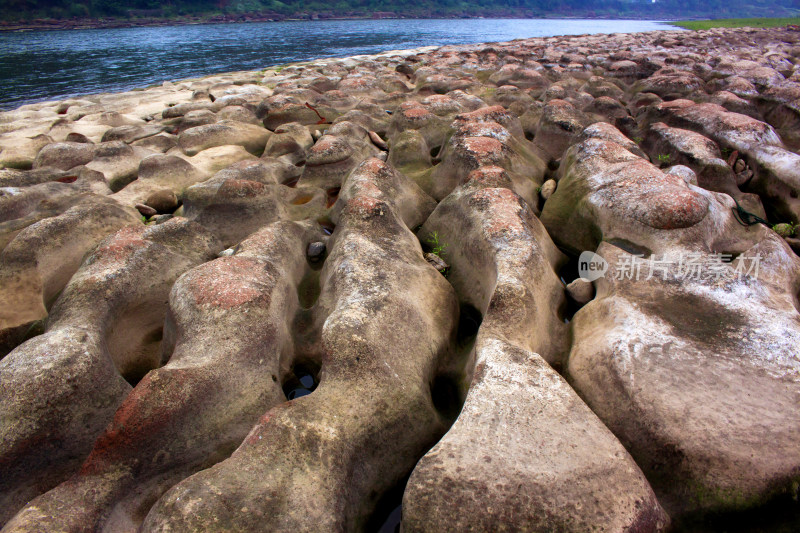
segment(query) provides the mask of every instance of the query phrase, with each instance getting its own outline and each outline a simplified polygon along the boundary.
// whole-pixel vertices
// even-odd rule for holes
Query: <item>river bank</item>
[[[255,69],[323,57],[378,53],[384,50],[476,42],[506,41],[518,38],[552,35],[646,31],[670,28],[664,24],[651,21],[567,19],[364,19],[360,20],[330,20],[203,24],[154,27],[56,31],[0,32],[0,78],[5,81],[4,91],[0,91],[0,110],[30,102],[103,92],[113,92],[174,80],[237,70]]]
[[[40,31],[47,30],[112,29],[121,28],[177,26],[184,25],[242,23],[305,21],[318,20],[373,20],[396,19],[436,19],[445,20],[494,18],[503,19],[587,19],[606,20],[610,19],[621,20],[652,20],[645,16],[595,16],[591,15],[566,17],[562,15],[555,14],[548,16],[525,10],[488,10],[479,14],[461,14],[455,15],[437,14],[437,12],[408,14],[389,12],[354,13],[350,14],[306,13],[287,15],[278,13],[256,14],[234,14],[203,16],[191,16],[160,18],[159,17],[86,19],[70,19],[64,20],[46,19],[18,22],[0,21],[0,32]]]

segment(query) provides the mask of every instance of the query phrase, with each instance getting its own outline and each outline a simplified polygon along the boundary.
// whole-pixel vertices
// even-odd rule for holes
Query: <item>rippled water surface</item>
[[[515,20],[466,19],[462,20],[357,20],[198,25],[114,29],[35,31],[0,34],[0,108],[7,109],[27,103],[93,93],[118,91],[160,82],[221,72],[258,69],[278,64],[321,57],[345,56],[432,45],[501,41],[527,37],[595,33],[633,32],[675,28],[658,22],[613,20]]]

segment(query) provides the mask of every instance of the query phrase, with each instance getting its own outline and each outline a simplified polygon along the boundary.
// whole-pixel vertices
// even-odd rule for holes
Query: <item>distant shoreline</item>
[[[368,15],[341,15],[333,16],[320,14],[296,15],[292,16],[247,14],[240,15],[190,16],[174,18],[143,18],[69,19],[62,20],[50,19],[38,19],[33,21],[19,22],[0,21],[0,32],[16,32],[52,30],[116,29],[120,28],[173,26],[242,23],[284,22],[299,21],[414,19],[519,19],[598,20],[657,20],[667,22],[679,19],[674,18],[657,18],[626,16],[579,16],[529,15],[489,14],[470,16],[438,16],[433,14],[426,16],[414,16],[395,13],[377,13]]]

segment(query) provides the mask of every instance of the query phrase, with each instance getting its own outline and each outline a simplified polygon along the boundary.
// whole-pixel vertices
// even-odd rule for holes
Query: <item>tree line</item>
[[[310,0],[1,0],[0,5],[0,19],[7,21],[19,21],[39,19],[158,18],[170,18],[186,16],[254,15],[279,19],[292,18],[351,16],[408,16],[412,17],[481,16],[565,16],[657,18],[701,18],[789,16],[800,14],[800,0],[413,0],[334,0],[328,1]]]

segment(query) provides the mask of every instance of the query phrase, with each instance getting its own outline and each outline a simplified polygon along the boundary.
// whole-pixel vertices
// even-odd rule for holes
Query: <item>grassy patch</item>
[[[752,18],[730,19],[701,20],[697,21],[682,21],[670,22],[669,24],[691,30],[705,30],[718,27],[733,28],[744,27],[763,28],[780,27],[788,25],[800,25],[800,17],[786,17],[782,18]]]

